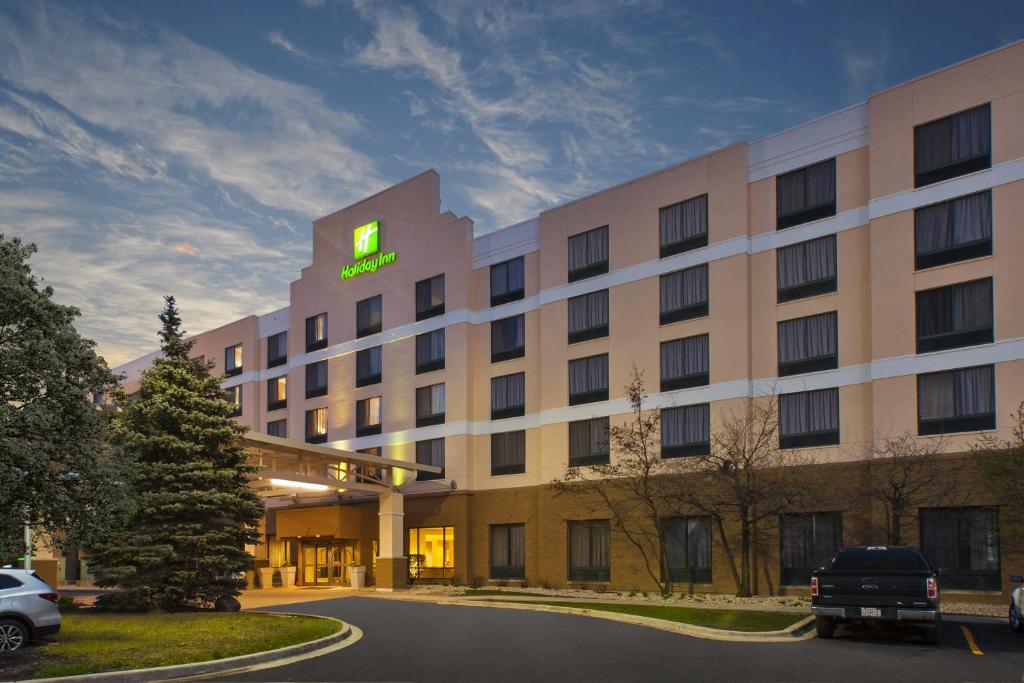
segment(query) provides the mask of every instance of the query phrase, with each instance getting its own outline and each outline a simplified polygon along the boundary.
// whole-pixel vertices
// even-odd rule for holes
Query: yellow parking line
[[[978,647],[970,630],[967,626],[961,624],[960,628],[971,651],[975,655],[984,655],[983,651]]]

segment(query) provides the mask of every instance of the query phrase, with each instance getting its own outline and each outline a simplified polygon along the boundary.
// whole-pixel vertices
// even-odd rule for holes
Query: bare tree
[[[1013,415],[1014,422],[1008,440],[986,435],[980,438],[972,448],[984,488],[1000,506],[1001,515],[1000,524],[1002,538],[1013,539],[1024,539],[1024,401]]]

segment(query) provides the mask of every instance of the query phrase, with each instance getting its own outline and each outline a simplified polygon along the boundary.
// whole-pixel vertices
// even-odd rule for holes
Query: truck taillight
[[[813,598],[819,596],[819,586],[818,577],[812,575],[811,580],[811,594]]]
[[[930,599],[936,599],[938,595],[937,579],[933,577],[929,577],[927,580],[927,597]]]

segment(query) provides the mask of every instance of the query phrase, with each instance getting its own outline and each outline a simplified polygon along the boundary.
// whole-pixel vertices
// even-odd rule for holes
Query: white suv
[[[17,650],[32,638],[58,633],[61,625],[61,616],[57,606],[58,594],[33,571],[3,567],[0,571],[0,652]]]

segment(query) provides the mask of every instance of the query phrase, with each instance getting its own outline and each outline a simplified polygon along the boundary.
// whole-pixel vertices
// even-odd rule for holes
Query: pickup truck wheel
[[[940,626],[937,624],[934,626],[925,628],[924,633],[924,640],[927,645],[938,645],[939,643]]]
[[[833,637],[835,628],[835,621],[831,618],[820,616],[816,616],[815,621],[816,633],[819,638],[825,639],[829,639]]]
[[[1012,630],[1019,633],[1024,632],[1024,618],[1014,603],[1011,603],[1009,610],[1009,624]]]

